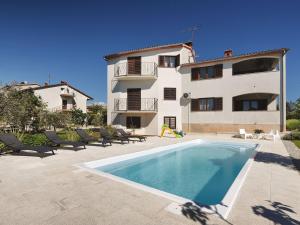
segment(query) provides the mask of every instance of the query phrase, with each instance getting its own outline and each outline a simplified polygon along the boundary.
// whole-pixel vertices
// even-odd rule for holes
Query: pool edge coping
[[[254,143],[250,144],[256,144],[256,147],[253,153],[248,159],[245,163],[223,198],[221,202],[223,204],[210,205],[206,206],[204,205],[200,205],[189,199],[157,189],[120,177],[101,171],[94,169],[97,167],[103,166],[123,161],[164,151],[177,147],[188,144],[192,144],[210,142],[218,142],[237,143],[231,140],[216,140],[198,139],[194,139],[196,140],[186,141],[174,144],[156,147],[132,153],[124,154],[87,162],[75,164],[73,166],[103,177],[108,178],[114,181],[119,182],[124,184],[141,190],[147,192],[154,194],[172,201],[174,202],[168,205],[177,204],[181,209],[184,204],[189,202],[198,207],[206,213],[215,214],[222,217],[222,218],[227,219],[234,204],[245,181],[249,171],[252,166],[254,159],[256,155],[262,148],[262,144]],[[165,209],[171,212],[177,214],[173,210]],[[251,143],[249,142],[238,142],[241,143]]]

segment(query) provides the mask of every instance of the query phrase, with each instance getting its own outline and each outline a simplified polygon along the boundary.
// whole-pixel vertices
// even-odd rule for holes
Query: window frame
[[[266,99],[243,99],[241,100],[236,100],[234,103],[234,109],[233,111],[237,112],[241,112],[258,111],[268,111],[268,100]],[[244,110],[244,104],[248,102],[249,108],[248,110]],[[256,109],[253,107],[252,106],[254,102],[257,104],[257,109]],[[262,106],[262,102],[264,107],[260,107]],[[239,106],[241,107],[238,107]]]
[[[140,129],[141,127],[141,117],[139,116],[127,116],[126,119],[126,128],[129,129]],[[139,126],[135,127],[134,126],[132,127],[128,126],[128,122],[129,118],[134,118],[139,118]],[[133,120],[131,119],[131,123],[133,124]]]
[[[191,112],[206,112],[219,111],[223,111],[223,97],[211,97],[207,98],[197,98],[191,99],[191,109],[190,107]],[[208,103],[211,101],[212,101],[213,106],[211,109],[211,104]],[[201,104],[199,103],[203,102],[205,103],[201,105]],[[202,107],[200,106],[204,106],[204,108]]]
[[[176,101],[177,97],[176,99],[177,92],[176,88],[170,87],[164,87],[164,100]],[[175,91],[175,95],[173,97],[171,94],[171,97],[167,97],[166,94],[166,90],[167,92],[170,91]],[[173,92],[172,94],[174,94]]]
[[[177,120],[176,116],[164,116],[164,124],[167,124],[168,125],[170,129],[176,130],[177,124]],[[170,124],[170,119],[175,119],[175,127],[171,127]],[[166,123],[166,119],[169,119],[169,124]]]
[[[223,76],[223,64],[217,64],[215,65],[209,66],[197,67],[191,68],[191,81],[207,80],[211,79],[215,79],[222,78]],[[210,73],[208,72],[212,69],[213,69],[213,73],[211,76],[209,75],[211,72]],[[203,74],[203,69],[205,72],[205,74]]]
[[[179,66],[180,64],[180,54],[176,55],[159,55],[158,58],[158,66],[164,68],[175,68]],[[173,58],[174,58],[174,66],[175,67],[171,66],[171,62],[170,59]],[[167,63],[167,65],[166,65],[165,61],[166,63],[166,58],[169,59]]]

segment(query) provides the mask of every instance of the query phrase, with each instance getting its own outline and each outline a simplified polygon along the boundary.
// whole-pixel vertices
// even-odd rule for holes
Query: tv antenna
[[[190,31],[191,35],[191,42],[194,43],[195,35],[196,32],[200,30],[201,26],[199,25],[195,25],[193,26],[188,28],[184,30],[181,31],[184,33],[189,33]]]
[[[49,72],[48,77],[48,83],[50,86],[51,78],[51,74]]]

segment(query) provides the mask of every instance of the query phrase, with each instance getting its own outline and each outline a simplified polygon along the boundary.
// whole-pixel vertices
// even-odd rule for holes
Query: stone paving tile
[[[150,137],[147,142],[124,145],[115,144],[111,147],[105,148],[90,145],[88,149],[76,152],[67,150],[59,150],[55,156],[41,159],[37,157],[19,156],[12,156],[8,155],[0,156],[0,225],[32,225],[42,225],[53,224],[57,225],[113,224],[136,224],[140,225],[165,224],[175,225],[180,224],[199,224],[199,220],[194,221],[183,216],[172,214],[165,209],[172,201],[86,171],[80,170],[73,165],[80,163],[143,150],[158,146],[172,144],[197,138],[204,138],[208,140],[223,140],[239,142],[244,142],[244,140],[232,139],[230,135],[220,135],[203,134],[199,135],[190,135],[182,139],[162,139],[155,137]],[[255,161],[238,196],[227,221],[221,219],[214,215],[207,215],[206,224],[214,224],[257,225],[272,224],[276,219],[283,224],[295,224],[299,221],[300,203],[300,174],[288,167],[288,154],[281,142],[274,143],[269,141],[246,140],[250,142],[258,142],[262,144],[261,152],[268,157]],[[291,221],[285,220],[284,216]],[[275,218],[270,218],[271,214]]]

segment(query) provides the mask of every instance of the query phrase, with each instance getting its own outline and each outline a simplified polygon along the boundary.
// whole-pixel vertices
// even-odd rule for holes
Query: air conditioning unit
[[[191,93],[190,92],[188,93],[184,93],[183,96],[184,99],[191,99]]]

